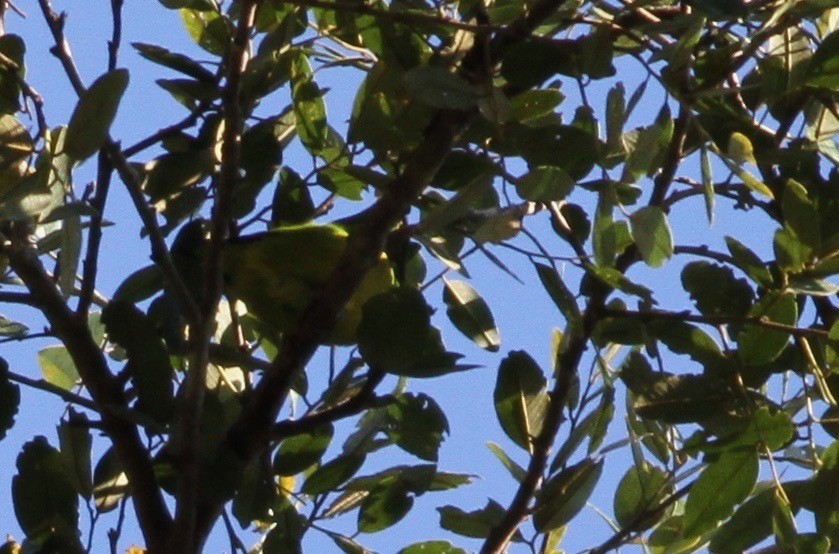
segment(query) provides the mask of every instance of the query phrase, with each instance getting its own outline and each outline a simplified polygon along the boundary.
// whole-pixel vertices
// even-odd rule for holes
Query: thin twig
[[[96,403],[86,398],[53,384],[41,379],[33,379],[12,371],[8,371],[8,376],[10,380],[57,396],[66,402],[86,408],[92,411],[98,412],[102,409]]]
[[[337,405],[307,415],[301,419],[284,421],[275,425],[272,431],[272,440],[279,441],[287,437],[308,432],[321,426],[356,414],[371,407],[380,407],[396,401],[393,395],[375,396],[375,389],[386,375],[384,371],[371,370],[361,390],[352,397]]]

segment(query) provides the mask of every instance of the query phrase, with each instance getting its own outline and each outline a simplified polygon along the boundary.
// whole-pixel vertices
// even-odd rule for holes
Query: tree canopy
[[[106,39],[106,67],[87,75],[79,62],[103,53],[76,46],[66,32],[76,15],[39,0],[36,17],[50,32],[50,43],[17,33],[18,7],[6,1],[0,43],[0,310],[0,440],[16,425],[22,394],[58,396],[67,406],[56,427],[32,429],[18,454],[0,442],[4,460],[16,459],[10,493],[22,537],[10,538],[0,552],[125,552],[125,518],[132,519],[144,542],[131,550],[173,554],[204,551],[213,529],[227,536],[232,552],[302,553],[316,534],[348,553],[366,553],[365,536],[392,533],[393,550],[403,554],[524,551],[553,554],[592,512],[585,505],[597,487],[610,487],[613,505],[596,508],[612,530],[586,546],[595,554],[634,544],[653,552],[738,552],[769,545],[777,552],[835,552],[839,539],[839,330],[836,275],[839,271],[839,5],[835,0],[493,0],[369,0],[160,0],[153,16],[182,22],[183,35],[162,46],[152,30],[123,19],[123,0],[112,0],[99,30]],[[484,437],[511,485],[484,506],[441,504],[427,540],[404,545],[396,529],[422,495],[466,489],[479,471],[437,467],[451,427],[445,411],[474,409],[496,414],[497,435]],[[552,306],[553,320],[529,322],[554,336],[548,366],[522,337],[500,335],[496,314],[502,293],[480,294],[480,277],[524,281],[526,292],[509,290],[526,319],[533,304]],[[152,75],[167,94],[173,116],[166,127],[142,129],[133,145],[120,136],[122,113],[161,109],[124,101],[138,80]],[[463,371],[483,374],[460,406],[446,406],[414,384],[449,379]],[[39,86],[43,68],[25,63],[35,50],[51,52],[65,82]],[[108,234],[128,225],[136,248],[104,249]],[[23,341],[37,343],[40,374],[13,352]],[[51,101],[71,94],[77,101],[64,118],[50,110]],[[130,271],[112,284],[105,273],[128,264]],[[326,112],[335,102],[347,107],[348,119]],[[145,40],[126,42],[125,27]],[[111,529],[100,545],[96,527]]]

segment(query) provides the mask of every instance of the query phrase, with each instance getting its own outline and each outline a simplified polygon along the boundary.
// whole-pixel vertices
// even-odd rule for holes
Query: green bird
[[[244,302],[250,314],[282,333],[292,330],[314,295],[324,284],[342,257],[348,241],[348,231],[339,225],[302,224],[278,227],[270,231],[239,237],[228,242],[224,255],[224,277],[227,296]],[[384,253],[378,264],[369,271],[340,314],[335,326],[325,340],[324,344],[343,345],[355,343],[364,303],[370,298],[391,288],[394,284],[394,275]]]

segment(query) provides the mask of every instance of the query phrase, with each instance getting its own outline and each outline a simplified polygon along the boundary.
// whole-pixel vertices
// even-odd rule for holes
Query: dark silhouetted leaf
[[[429,310],[424,298],[418,290],[406,287],[401,287],[373,297],[364,306],[362,319],[358,329],[359,350],[366,361],[371,365],[389,371],[398,372],[409,369],[417,364],[423,355],[427,344],[423,337],[429,337],[431,332]]]
[[[309,432],[287,438],[281,444],[275,456],[273,463],[274,470],[277,474],[287,476],[296,475],[320,460],[331,441],[335,430],[331,424],[327,424]]]
[[[8,430],[12,428],[20,403],[20,387],[9,380],[9,369],[8,364],[5,359],[0,358],[0,441],[4,438]]]
[[[417,100],[436,108],[465,110],[474,107],[481,96],[480,92],[465,79],[440,66],[426,66],[413,68],[403,75],[404,84]]]
[[[65,474],[71,482],[78,494],[85,498],[90,498],[93,493],[93,484],[91,460],[92,436],[89,429],[89,421],[85,415],[71,411],[69,421],[63,422],[58,426],[58,433],[61,459],[65,470]]]
[[[29,538],[44,542],[50,535],[57,534],[75,536],[78,520],[78,497],[71,483],[65,475],[59,450],[51,447],[44,436],[38,436],[24,445],[16,461],[17,472],[12,479],[12,497],[14,504],[14,511],[21,528]]]
[[[308,476],[301,489],[302,493],[313,495],[329,492],[352,477],[360,468],[364,462],[366,456],[357,454],[349,454],[340,456],[321,466]]]
[[[160,423],[168,422],[174,410],[173,385],[174,371],[172,367],[167,349],[148,317],[137,309],[133,304],[120,301],[112,301],[103,309],[102,318],[110,340],[124,348],[128,354],[127,370],[136,388],[138,399],[138,407],[141,412],[150,416]]]
[[[692,261],[683,268],[681,276],[682,285],[696,305],[698,310],[705,315],[724,315],[741,316],[746,314],[752,305],[753,293],[751,288],[745,280],[735,278],[733,272],[730,268],[704,261]]]
[[[411,394],[403,394],[398,396],[395,402],[388,405],[386,409],[389,418],[393,424],[393,428],[388,430],[388,435],[400,448],[425,460],[436,462],[438,458],[438,452],[445,435],[449,433],[448,423],[444,413],[439,406],[430,396],[421,393],[417,395]]]

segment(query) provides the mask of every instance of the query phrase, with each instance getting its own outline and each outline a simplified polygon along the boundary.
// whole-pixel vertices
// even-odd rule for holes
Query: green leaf
[[[509,106],[510,110],[509,119],[515,121],[524,122],[536,119],[552,113],[557,106],[563,101],[564,95],[556,88],[550,88],[546,89],[534,89],[523,92],[509,99]]]
[[[58,281],[59,289],[65,297],[69,297],[75,291],[76,279],[81,249],[81,244],[83,239],[81,217],[77,214],[72,214],[62,219],[61,234],[61,245],[58,257]]]
[[[512,351],[500,364],[494,395],[496,413],[500,423],[506,434],[517,444],[528,451],[532,451],[532,441],[541,430],[545,415],[545,411],[550,401],[546,389],[546,380],[542,371],[531,357],[525,351]]]
[[[764,287],[771,288],[773,281],[772,275],[762,260],[750,249],[733,237],[727,235],[725,239],[728,249],[734,260],[735,265],[758,284]]]
[[[526,476],[526,470],[510,458],[510,456],[504,451],[502,447],[492,441],[488,441],[487,446],[489,449],[518,482],[522,482]]]
[[[349,479],[358,471],[364,462],[365,458],[364,454],[346,454],[340,456],[321,466],[310,475],[308,477],[301,487],[301,492],[311,495],[322,494],[330,492]]]
[[[275,524],[267,534],[262,545],[262,554],[303,554],[301,542],[306,529],[306,518],[300,514],[291,502],[283,498],[279,507],[274,507],[274,516],[272,520]]]
[[[626,118],[625,88],[622,82],[618,82],[608,91],[606,102],[606,145],[608,154],[623,154],[625,149],[622,140],[623,130]]]
[[[158,265],[152,264],[138,270],[131,274],[119,285],[114,293],[113,298],[115,300],[133,303],[137,303],[150,298],[154,296],[162,290],[164,285],[164,279],[162,271]]]
[[[534,266],[542,284],[552,300],[567,321],[569,330],[581,330],[582,320],[582,316],[575,298],[573,294],[567,286],[562,278],[553,267],[543,264],[534,262]]]
[[[825,88],[833,91],[839,87],[839,31],[834,31],[825,37],[810,60],[807,70],[807,83],[813,86]]]
[[[273,469],[278,475],[287,476],[295,475],[303,471],[319,461],[333,438],[334,428],[330,423],[316,428],[309,432],[287,438],[283,440],[274,458]]]
[[[715,533],[709,545],[709,550],[714,553],[745,552],[751,547],[759,543],[772,534],[772,515],[776,492],[773,487],[767,487],[753,496],[739,507],[734,513]]]
[[[684,267],[681,274],[682,287],[689,293],[697,308],[703,315],[722,315],[741,316],[746,314],[752,305],[753,291],[745,280],[735,278],[732,270],[728,267],[717,265],[703,260],[691,262]]]
[[[27,326],[19,322],[11,320],[3,315],[0,315],[0,336],[11,337],[20,337],[24,336],[28,333],[29,329]]]
[[[130,43],[138,52],[143,57],[155,63],[182,73],[194,78],[198,80],[212,83],[216,80],[214,74],[205,68],[198,62],[183,54],[174,53],[163,47],[156,45],[137,42]]]
[[[738,354],[744,365],[756,366],[768,363],[777,358],[786,346],[790,337],[790,333],[785,331],[767,328],[763,326],[752,324],[745,324],[737,339],[738,343]],[[798,309],[794,294],[789,292],[781,293],[772,292],[767,294],[753,306],[748,315],[755,318],[764,318],[769,321],[794,327],[798,319]]]
[[[685,506],[684,537],[698,536],[716,526],[718,522],[731,514],[735,506],[744,500],[752,490],[757,480],[759,467],[756,449],[749,448],[724,452],[714,461],[707,465],[693,485],[688,495]]]
[[[707,148],[703,147],[701,150],[701,172],[703,187],[703,197],[705,202],[706,214],[709,223],[711,226],[714,222],[715,192],[713,182],[712,168],[709,154]]]
[[[476,538],[485,538],[494,526],[500,523],[505,514],[505,509],[495,501],[490,498],[485,507],[471,512],[466,512],[456,507],[448,505],[436,508],[440,515],[440,527],[448,531],[464,536]],[[511,539],[515,542],[522,542],[522,536],[518,529]]]
[[[128,69],[117,69],[104,74],[98,78],[87,90],[82,93],[70,119],[64,144],[64,152],[72,158],[78,161],[84,160],[93,155],[106,142],[111,125],[116,115],[119,104],[123,94],[128,86],[129,76]]]
[[[397,554],[467,554],[467,551],[461,548],[453,546],[449,541],[437,540],[431,540],[410,545],[400,550]]]
[[[297,55],[293,60],[291,74],[293,109],[295,117],[297,134],[305,147],[313,154],[317,154],[327,146],[329,130],[327,124],[326,107],[323,97],[323,92],[313,80],[313,73],[307,57],[303,51],[299,51]]]
[[[403,81],[407,89],[421,102],[436,108],[446,109],[467,110],[475,106],[481,97],[481,92],[463,78],[440,66],[422,66],[413,68],[403,75]]]
[[[413,505],[414,499],[402,486],[387,486],[373,490],[364,500],[360,508],[358,516],[358,530],[365,533],[374,533],[390,527],[405,517]]]
[[[631,385],[633,392],[637,395],[633,407],[640,416],[669,423],[696,423],[722,414],[733,406],[737,406],[741,396],[716,375],[699,375],[693,374],[677,375],[655,374],[653,383]]]
[[[781,204],[784,220],[784,225],[791,231],[807,246],[818,253],[821,247],[821,237],[820,222],[817,209],[813,202],[808,196],[807,189],[799,183],[791,179],[787,181]]]
[[[138,409],[160,423],[166,423],[174,413],[173,383],[174,373],[166,346],[155,329],[150,319],[132,304],[121,301],[112,301],[103,309],[102,318],[110,341],[120,345],[125,349],[128,357],[126,369],[136,388],[138,399]]]
[[[93,485],[91,459],[92,438],[89,428],[89,420],[83,413],[79,414],[72,411],[69,420],[58,425],[58,433],[61,458],[66,475],[79,495],[85,498],[90,498],[93,493]]]
[[[43,348],[38,353],[38,358],[41,368],[42,375],[47,382],[67,390],[73,389],[78,383],[80,378],[75,365],[66,348],[62,345],[56,345]]]
[[[742,133],[735,132],[730,135],[727,150],[728,157],[738,164],[750,163],[755,164],[756,162],[752,144],[748,137]]]
[[[500,346],[500,335],[489,307],[483,299],[468,283],[458,280],[444,280],[443,300],[447,306],[447,315],[458,330],[481,347],[491,352],[497,352]]]
[[[666,511],[656,510],[659,506],[673,491],[673,484],[669,475],[661,469],[644,461],[639,465],[634,465],[625,473],[618,486],[614,498],[614,511],[617,522],[623,528],[630,528],[640,532],[651,527],[666,515]]]
[[[543,165],[533,169],[514,183],[521,198],[535,202],[546,203],[564,199],[572,190],[575,183],[573,178],[561,167]]]
[[[688,355],[692,359],[704,365],[712,366],[724,360],[723,354],[714,339],[703,330],[698,327],[683,321],[670,321],[662,319],[654,319],[648,325],[648,334],[659,340],[675,353]]]
[[[153,202],[170,198],[179,194],[185,190],[196,186],[206,179],[212,172],[216,163],[213,152],[208,147],[197,150],[189,150],[167,153],[146,163],[144,167],[146,176],[143,186],[143,190]]]
[[[656,206],[648,206],[635,211],[629,218],[632,235],[640,253],[646,263],[652,267],[659,267],[672,256],[674,247],[672,233],[665,214],[662,209]]]
[[[421,393],[416,395],[412,394],[402,394],[397,397],[396,401],[388,405],[386,409],[389,418],[394,426],[387,431],[389,437],[402,449],[424,460],[436,462],[438,458],[438,452],[445,435],[449,433],[448,421],[440,407],[430,396]]]
[[[581,462],[567,468],[546,482],[537,493],[536,502],[534,509],[533,523],[538,533],[559,528],[571,521],[585,505],[601,475],[604,463],[602,459],[596,462],[590,459],[586,459]]]
[[[657,161],[669,141],[673,127],[673,122],[668,110],[664,109],[653,125],[627,134],[624,139],[629,151],[621,180],[624,183],[635,183],[648,174],[657,166]]]
[[[217,9],[190,9],[184,6],[180,13],[185,28],[196,44],[208,52],[218,56],[224,55],[231,40],[228,24]]]
[[[806,506],[814,512],[816,523],[816,530],[825,535],[836,532],[839,522],[837,522],[837,509],[839,509],[839,441],[835,441],[823,451],[821,458],[822,465],[811,480],[812,506]]]
[[[60,452],[51,446],[43,436],[37,436],[24,445],[16,461],[17,473],[13,476],[11,489],[15,515],[21,528],[29,539],[44,543],[52,534],[68,534],[75,535],[78,524],[78,495],[64,473]]]
[[[12,428],[20,403],[20,387],[16,384],[12,383],[9,378],[9,366],[5,359],[0,358],[0,441],[4,438],[8,430]]]
[[[799,294],[821,297],[828,297],[839,293],[839,286],[826,280],[795,276],[789,278],[789,289]]]
[[[414,288],[402,287],[375,296],[366,302],[363,308],[363,315],[358,330],[359,349],[366,362],[375,367],[394,372],[409,370],[419,362],[425,352],[431,331],[429,309],[421,293]]]

